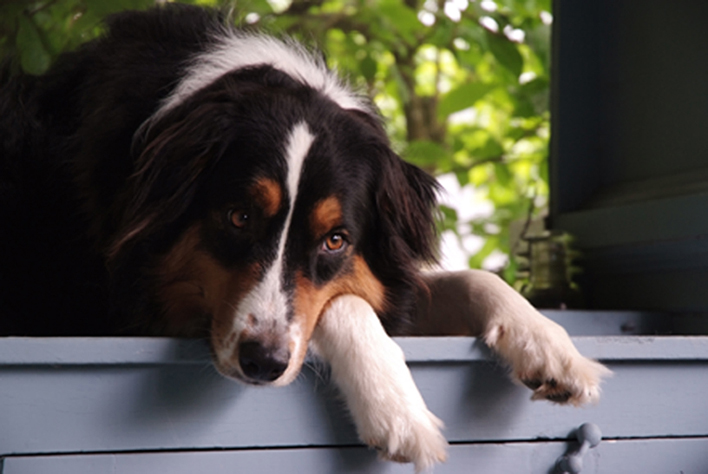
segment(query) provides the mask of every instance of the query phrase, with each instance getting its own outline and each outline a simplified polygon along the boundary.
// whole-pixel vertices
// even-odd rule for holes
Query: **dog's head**
[[[433,259],[435,181],[417,168],[404,162],[392,150],[376,114],[360,102],[343,100],[285,71],[264,65],[233,70],[160,112],[136,146],[139,159],[124,195],[116,204],[122,207],[123,221],[111,247],[112,261],[119,261],[142,247],[143,280],[169,333],[190,334],[195,326],[207,323],[216,366],[223,375],[256,384],[287,385],[300,371],[311,335],[321,315],[335,297],[350,293],[364,298],[383,317],[397,314],[412,290],[419,262]]]

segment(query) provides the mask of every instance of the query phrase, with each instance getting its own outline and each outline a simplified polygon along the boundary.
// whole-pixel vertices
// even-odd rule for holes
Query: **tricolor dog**
[[[510,366],[513,377],[531,387],[535,397],[575,405],[597,400],[604,367],[579,355],[563,329],[542,316],[497,277],[486,272],[422,273],[420,267],[434,261],[436,181],[393,153],[376,108],[327,69],[321,57],[294,42],[230,28],[210,11],[171,4],[145,12],[128,12],[110,18],[105,35],[62,57],[48,73],[39,77],[3,75],[0,108],[2,158],[0,162],[0,273],[3,334],[140,334],[208,338],[216,367],[222,375],[253,385],[285,385],[296,379],[309,349],[330,364],[333,378],[344,395],[362,440],[390,459],[413,462],[421,470],[445,459],[446,444],[439,421],[429,412],[408,371],[401,350],[388,336],[404,334],[464,334],[481,336]]]

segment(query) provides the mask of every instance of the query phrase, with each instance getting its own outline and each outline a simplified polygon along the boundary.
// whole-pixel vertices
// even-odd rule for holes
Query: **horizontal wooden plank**
[[[112,357],[103,365],[55,363],[70,359],[58,353],[51,364],[24,365],[12,363],[0,366],[0,454],[130,451],[136,450],[234,448],[278,446],[321,446],[358,444],[357,436],[336,390],[327,381],[327,369],[311,363],[291,386],[280,388],[247,387],[220,377],[202,353],[181,359],[179,346],[190,341],[142,340],[125,341],[131,349],[130,358]],[[406,338],[398,340],[408,354],[414,378],[431,410],[446,423],[445,436],[452,442],[564,439],[578,425],[590,421],[597,423],[608,437],[701,436],[708,434],[708,399],[699,381],[708,379],[707,338],[703,337],[594,337],[574,339],[582,353],[605,360],[616,375],[605,383],[601,404],[582,409],[529,401],[530,390],[510,383],[503,368],[472,338]],[[81,353],[77,340],[43,340],[44,349],[64,347]],[[164,352],[134,349],[144,346],[162,348]]]
[[[72,365],[158,365],[207,364],[210,359],[209,351],[204,341],[197,340],[164,338],[98,337],[52,337],[42,338],[20,337],[0,337],[0,366],[51,365],[61,366]]]
[[[126,474],[153,474],[160,471],[175,474],[205,472],[212,474],[232,474],[236,472],[256,472],[262,474],[293,472],[312,473],[343,473],[398,474],[414,472],[412,466],[378,461],[374,452],[364,448],[346,447],[336,449],[330,448],[276,449],[248,451],[220,451],[174,452],[26,457],[10,457],[5,459],[3,474],[92,474],[99,473]],[[645,474],[664,474],[668,473],[703,474],[708,463],[708,438],[696,439],[668,439],[603,441],[583,458],[583,471],[599,474],[616,474],[622,472],[633,472]],[[450,447],[448,461],[434,469],[437,474],[457,473],[476,474],[505,474],[515,472],[527,474],[547,474],[551,472],[559,457],[575,447],[562,442],[500,443],[455,445]]]
[[[572,338],[579,350],[586,356],[606,362],[613,361],[697,361],[701,360],[708,361],[708,337],[704,336],[611,336],[603,337],[577,336]],[[494,359],[482,341],[474,338],[450,337],[438,337],[436,338],[395,338],[405,352],[407,360],[411,364],[427,362],[471,362]]]
[[[204,341],[183,339],[153,338],[89,338],[38,338],[6,337],[0,339],[0,366],[66,365],[205,365],[210,359],[209,351]],[[570,334],[576,336],[600,336],[674,334],[690,334],[701,332],[689,328],[696,327],[705,329],[706,325],[697,325],[695,321],[685,324],[690,317],[634,311],[542,310],[545,315],[565,327]],[[422,338],[398,338],[410,362],[422,362],[432,359],[440,361],[487,361],[491,356],[484,345],[472,338]],[[642,347],[648,348],[647,341],[633,340]],[[603,349],[603,356],[612,357],[608,350]],[[662,342],[658,344],[674,344],[674,342]],[[682,345],[681,340],[676,340],[678,345]],[[599,355],[587,354],[593,358]],[[647,353],[643,350],[642,357]]]
[[[209,351],[205,342],[197,340],[161,338],[18,338],[0,338],[0,367],[27,366],[145,366],[193,365],[204,366],[210,363]],[[627,360],[708,360],[708,336],[574,336],[574,340],[585,356],[606,361]],[[441,362],[477,362],[494,360],[493,356],[481,340],[465,337],[401,337],[395,339],[402,348],[409,363]]]
[[[411,465],[378,461],[375,452],[363,448],[350,447],[334,449],[285,449],[250,451],[132,454],[104,455],[86,455],[6,458],[3,474],[91,474],[108,471],[113,474],[153,474],[157,472],[168,472],[174,474],[205,472],[212,474],[231,474],[235,472],[267,474],[295,473],[328,474],[334,473],[409,474],[415,472]],[[547,473],[564,451],[563,443],[553,443],[548,445],[484,445],[451,447],[448,461],[435,469],[436,474],[463,472],[488,474],[516,472],[533,473]]]

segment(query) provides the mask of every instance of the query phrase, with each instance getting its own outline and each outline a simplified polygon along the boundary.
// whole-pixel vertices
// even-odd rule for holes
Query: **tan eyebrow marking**
[[[282,197],[282,190],[280,184],[271,178],[258,178],[251,186],[249,189],[251,195],[256,202],[263,210],[266,217],[271,217],[275,215],[281,207]]]
[[[322,237],[334,228],[342,225],[343,221],[341,204],[338,198],[334,196],[330,196],[316,203],[310,216],[310,225],[313,236],[317,239]]]

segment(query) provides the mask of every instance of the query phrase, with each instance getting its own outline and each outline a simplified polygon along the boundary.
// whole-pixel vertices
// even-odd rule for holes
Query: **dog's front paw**
[[[578,352],[565,330],[558,324],[536,313],[522,319],[517,319],[511,324],[500,321],[493,323],[485,335],[485,342],[500,354],[510,366],[513,379],[523,384],[533,390],[533,400],[543,399],[562,404],[571,404],[577,406],[598,401],[600,396],[600,385],[602,378],[611,375],[611,371],[599,363],[583,356]]]
[[[381,458],[401,462],[413,462],[418,472],[429,469],[436,463],[445,461],[447,443],[441,432],[442,422],[429,411],[407,367],[403,351],[386,333],[378,317],[369,304],[361,298],[345,295],[334,300],[327,311],[321,318],[313,334],[313,350],[330,363],[333,378],[345,397],[360,438],[366,444],[377,449]]]
[[[434,464],[446,461],[446,453],[447,443],[441,432],[443,423],[424,406],[387,406],[383,404],[366,414],[369,420],[360,420],[359,433],[361,439],[368,445],[376,449],[381,459],[404,463],[413,462],[417,472],[429,470]]]

